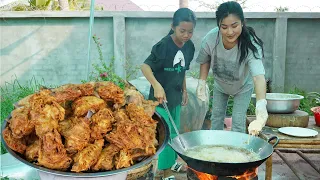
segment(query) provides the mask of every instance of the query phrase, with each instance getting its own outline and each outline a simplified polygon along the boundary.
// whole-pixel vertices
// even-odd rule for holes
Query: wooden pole
[[[179,0],[179,8],[187,8],[188,6],[188,4],[189,0]]]

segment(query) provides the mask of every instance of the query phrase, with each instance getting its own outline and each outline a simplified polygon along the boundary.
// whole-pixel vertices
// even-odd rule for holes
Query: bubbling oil
[[[188,149],[185,153],[185,155],[192,158],[205,161],[217,162],[226,163],[243,163],[257,161],[261,159],[260,156],[251,149],[249,150],[242,148],[226,145],[200,145],[202,146],[198,146]]]

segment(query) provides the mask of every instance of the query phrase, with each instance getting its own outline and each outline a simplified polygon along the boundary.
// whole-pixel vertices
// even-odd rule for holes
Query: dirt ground
[[[297,154],[289,153],[282,153],[290,162],[300,173],[304,179],[311,180],[320,180],[320,174],[314,169],[303,159],[298,155]],[[275,180],[299,180],[299,179],[283,160],[275,153],[273,153],[272,158],[273,158],[272,179]],[[320,155],[318,154],[309,154],[303,153],[317,166],[319,170],[320,168]],[[264,180],[265,178],[265,171],[266,167],[264,162],[258,169],[258,179],[260,180]],[[187,178],[186,173],[173,173],[174,177],[175,175],[176,180],[186,180]],[[154,166],[152,167],[156,167],[157,160],[154,160],[153,164]],[[154,178],[156,180],[160,180],[159,176]],[[183,162],[180,158],[179,161]]]

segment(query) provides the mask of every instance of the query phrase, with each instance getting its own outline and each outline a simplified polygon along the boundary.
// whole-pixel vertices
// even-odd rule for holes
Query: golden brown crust
[[[28,161],[33,162],[37,165],[56,170],[77,172],[113,170],[128,167],[141,160],[141,157],[155,155],[158,144],[156,137],[156,129],[157,121],[151,119],[158,102],[148,101],[143,98],[142,94],[132,87],[127,86],[124,91],[112,82],[91,82],[83,84],[67,84],[54,89],[42,89],[37,92],[22,99],[16,104],[11,117],[8,121],[6,129],[2,133],[4,139],[9,148],[23,155]]]

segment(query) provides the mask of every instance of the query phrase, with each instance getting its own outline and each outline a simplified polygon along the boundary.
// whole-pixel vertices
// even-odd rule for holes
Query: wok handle
[[[270,143],[270,141],[274,140],[275,138],[276,140],[277,141],[273,144],[273,148],[275,148],[279,142],[281,140],[276,136],[271,136],[273,137],[269,138],[267,142]]]

